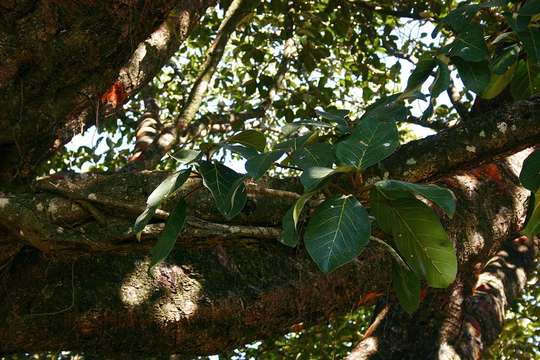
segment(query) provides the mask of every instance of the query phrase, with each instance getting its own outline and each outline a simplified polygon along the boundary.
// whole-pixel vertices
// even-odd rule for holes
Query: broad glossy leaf
[[[540,233],[540,190],[538,190],[532,199],[529,203],[530,208],[528,217],[527,222],[521,233],[531,239],[536,235]]]
[[[451,80],[450,75],[450,71],[447,65],[441,61],[437,61],[438,65],[434,81],[430,86],[429,90],[433,99],[437,98],[440,94],[448,89]]]
[[[198,168],[203,180],[204,185],[209,189],[215,201],[217,207],[220,212],[225,218],[230,219],[237,215],[244,207],[247,200],[246,189],[243,182],[244,176],[225,166],[219,163],[213,163],[205,161],[200,163]]]
[[[317,137],[317,133],[311,133],[304,135],[292,138],[292,139],[284,141],[284,142],[276,144],[273,149],[274,150],[296,151],[298,149],[302,147],[307,143],[313,140]]]
[[[371,233],[371,228],[367,211],[361,205],[353,196],[335,196],[328,199],[318,207],[308,222],[304,236],[304,242],[307,250],[322,272],[329,272],[351,261],[359,255],[367,244]]]
[[[304,120],[299,120],[295,121],[288,125],[295,125],[299,126],[303,125],[309,127],[315,127],[330,128],[334,127],[332,125],[325,122],[313,120],[311,119],[302,119]]]
[[[426,278],[428,284],[433,287],[440,288],[446,287],[454,281],[457,271],[457,259],[453,245],[433,210],[422,202],[412,196],[389,201],[377,190],[373,190],[371,196],[371,209],[376,218],[377,223],[382,230],[392,235],[397,248],[403,258],[416,275]]]
[[[238,143],[252,148],[258,151],[263,152],[266,146],[266,139],[264,135],[260,132],[255,130],[246,130],[234,135],[227,140],[230,143]]]
[[[528,61],[520,60],[517,66],[514,76],[510,85],[510,91],[514,99],[517,100],[525,99],[535,94],[540,92],[540,66],[534,64]]]
[[[421,59],[416,65],[416,66],[409,77],[406,88],[404,93],[406,93],[419,89],[422,85],[429,77],[437,64],[437,62],[433,57]]]
[[[270,152],[256,155],[250,158],[245,164],[245,168],[247,172],[250,176],[256,180],[263,176],[264,174],[273,164],[276,161],[284,154],[284,151],[272,151]]]
[[[519,10],[519,15],[524,16],[531,16],[538,15],[540,12],[540,2],[537,0],[528,0]]]
[[[412,270],[403,268],[394,261],[392,263],[392,282],[393,288],[403,309],[410,314],[417,310],[420,302],[420,280]]]
[[[498,95],[509,85],[513,78],[516,67],[517,64],[514,63],[505,73],[501,75],[494,73],[491,74],[490,82],[484,90],[481,95],[482,98],[488,99],[492,99]]]
[[[528,61],[537,65],[540,65],[540,30],[528,28],[518,33],[518,36],[523,43],[526,52],[528,57]]]
[[[449,13],[442,21],[447,24],[456,32],[463,31],[467,29],[474,15],[479,11],[480,7],[477,5],[462,5],[457,8]]]
[[[157,241],[150,251],[151,255],[150,269],[168,256],[174,247],[178,236],[184,227],[187,216],[187,205],[183,198],[181,199],[172,212],[171,212],[163,230],[159,236]]]
[[[229,145],[225,144],[227,145],[223,145],[223,148],[240,155],[241,156],[245,159],[248,160],[253,157],[259,155],[258,151],[250,147],[248,147],[241,145]]]
[[[324,179],[335,173],[335,169],[323,167],[312,167],[304,170],[304,171],[300,177],[300,180],[304,187],[306,191],[310,191],[315,189]]]
[[[526,188],[532,192],[536,192],[540,187],[540,149],[537,149],[527,157],[523,163],[522,169],[519,176],[521,184]]]
[[[491,64],[492,71],[496,74],[502,75],[502,74],[506,73],[512,64],[516,63],[519,55],[519,48],[516,44],[508,48],[493,60]]]
[[[339,173],[346,173],[353,172],[355,169],[349,166],[339,166],[335,168],[315,167],[308,168],[304,171],[300,177],[300,180],[304,187],[306,191],[313,191],[317,189],[319,185],[323,183],[323,181],[330,177],[331,175]]]
[[[338,109],[340,110],[331,110],[325,111],[319,110],[315,110],[316,114],[322,118],[337,124],[338,130],[342,133],[346,133],[350,130],[347,122],[345,118],[349,112],[348,110]]]
[[[303,209],[306,203],[315,193],[316,192],[307,192],[309,193],[304,193],[295,203],[293,207],[292,217],[293,217],[294,224],[295,228],[298,224],[299,219]]]
[[[353,130],[353,134],[345,140],[338,143],[336,147],[336,156],[342,163],[356,168],[362,170],[379,162],[393,153],[399,145],[399,136],[395,123],[380,121],[372,118],[368,118],[360,121],[357,127]]]
[[[153,207],[158,206],[165,198],[183,185],[188,178],[190,173],[191,173],[191,169],[186,169],[174,173],[167,177],[150,195],[147,200],[147,207]]]
[[[133,230],[133,231],[136,235],[137,240],[140,241],[141,235],[142,232],[144,228],[152,218],[157,210],[157,206],[153,206],[155,207],[146,207],[146,208],[137,218],[134,225]]]
[[[331,167],[335,160],[333,145],[326,143],[315,143],[315,144],[306,146],[295,151],[292,157],[293,162],[295,164],[303,169],[316,166],[323,167]]]
[[[390,199],[403,197],[398,195],[393,198],[393,193],[396,191],[405,191],[414,195],[420,195],[440,207],[450,218],[454,215],[456,208],[456,198],[452,191],[448,189],[434,185],[418,184],[395,180],[382,180],[375,184],[383,195]]]
[[[484,40],[481,25],[474,24],[476,25],[469,25],[466,31],[460,32],[453,43],[450,50],[449,55],[453,57],[459,57],[468,62],[477,62],[484,61],[488,55],[487,47]]]
[[[409,113],[402,100],[406,95],[402,93],[398,93],[385,97],[381,98],[367,108],[365,113],[361,116],[360,122],[368,119],[372,119],[384,121],[397,121],[405,119]]]
[[[279,242],[290,247],[296,247],[299,241],[297,232],[296,227],[293,220],[293,208],[290,208],[282,218],[282,225],[283,231],[279,239]]]
[[[460,76],[463,82],[468,89],[478,94],[482,93],[489,83],[490,79],[490,75],[489,66],[487,62],[468,62],[456,57],[453,61],[457,68]]]
[[[173,153],[172,157],[178,161],[185,164],[188,164],[198,159],[202,154],[200,151],[196,151],[187,149],[181,149]]]

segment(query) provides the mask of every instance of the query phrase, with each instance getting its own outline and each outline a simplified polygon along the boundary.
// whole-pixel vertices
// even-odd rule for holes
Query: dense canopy
[[[189,358],[219,353],[226,358],[338,358],[363,359],[476,358],[528,359],[540,356],[539,288],[536,280],[540,221],[540,127],[540,1],[395,1],[342,0],[306,1],[126,1],[66,3],[43,0],[0,3],[0,130],[0,305],[0,355],[47,352],[59,349],[94,356],[141,356],[171,354]]]

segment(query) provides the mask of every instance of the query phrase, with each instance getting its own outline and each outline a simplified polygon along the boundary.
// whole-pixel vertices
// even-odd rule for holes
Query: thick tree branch
[[[393,155],[381,163],[381,167],[369,169],[366,176],[375,179],[383,177],[402,179],[413,182],[424,181],[429,181],[445,175],[467,170],[517,152],[523,149],[540,143],[540,97],[534,97],[528,100],[515,102],[477,116],[468,121],[460,124],[431,136],[405,144]]]
[[[425,358],[477,360],[481,359],[485,351],[501,332],[505,317],[505,313],[511,303],[524,288],[527,278],[536,267],[535,258],[539,248],[538,238],[532,241],[522,237],[513,237],[503,243],[501,249],[485,266],[476,283],[472,282],[464,283],[459,279],[449,291],[438,291],[427,296],[421,309],[412,315],[408,315],[394,302],[384,304],[379,310],[364,338],[347,358],[351,360],[386,359],[416,359],[419,353],[425,354]],[[460,278],[475,277],[472,273],[466,274],[462,273]]]
[[[1,68],[0,75],[1,105],[3,110],[0,115],[0,149],[2,156],[0,163],[0,182],[13,182],[15,178],[21,181],[31,179],[40,164],[74,135],[81,132],[89,121],[93,123],[96,119],[95,112],[103,112],[103,100],[116,108],[157,72],[210,4],[207,0],[196,0],[187,2],[169,1],[118,1],[83,3],[41,1],[28,7],[29,11],[21,11],[22,4],[14,2],[4,4],[2,18],[7,22],[2,28],[0,50]],[[177,13],[167,19],[173,9]]]
[[[303,250],[291,250],[273,241],[282,216],[294,199],[287,197],[276,197],[271,193],[253,193],[249,198],[256,206],[227,225],[215,209],[208,193],[204,191],[194,193],[188,200],[191,209],[190,232],[200,230],[205,238],[180,236],[177,248],[166,262],[158,267],[152,278],[146,276],[148,248],[161,225],[159,220],[146,228],[143,242],[139,244],[128,234],[135,215],[118,210],[117,204],[127,203],[142,208],[146,197],[164,177],[164,173],[143,172],[139,174],[92,175],[80,178],[42,180],[46,184],[55,183],[34,195],[4,194],[0,203],[0,229],[10,231],[17,244],[27,244],[22,253],[9,262],[0,295],[0,352],[29,351],[57,348],[77,350],[92,349],[109,352],[122,348],[137,352],[179,352],[188,355],[217,352],[259,338],[284,332],[294,323],[316,321],[322,317],[348,310],[364,294],[371,291],[385,292],[388,288],[390,260],[380,246],[369,247],[357,261],[330,275],[320,274]],[[518,226],[512,221],[500,222],[500,218],[521,219],[524,194],[506,177],[497,182],[490,178],[482,180],[460,176],[450,181],[458,197],[459,211],[448,225],[450,235],[456,244],[461,270],[489,255]],[[72,200],[59,195],[58,188],[68,189],[91,202],[108,220],[104,227],[92,214]],[[298,191],[298,187],[286,181],[266,180],[259,186],[286,191]],[[37,255],[31,246],[46,250],[49,255]],[[177,196],[188,190],[200,180],[193,180]],[[174,205],[174,198],[162,207],[166,211]],[[83,254],[95,249],[99,252],[89,256]],[[41,236],[50,232],[56,233],[55,237]],[[74,275],[70,270],[75,261]],[[510,171],[502,166],[500,172]],[[49,284],[61,284],[51,288]]]

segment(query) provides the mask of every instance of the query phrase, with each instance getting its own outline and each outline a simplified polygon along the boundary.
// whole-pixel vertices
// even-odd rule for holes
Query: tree
[[[2,4],[0,86],[2,90],[0,191],[0,353],[64,349],[108,353],[176,353],[191,356],[228,351],[250,341],[285,333],[296,323],[311,324],[377,300],[373,322],[349,358],[479,358],[499,335],[509,303],[519,295],[535,265],[539,216],[534,195],[538,190],[539,152],[519,152],[540,143],[539,110],[538,1],[472,3],[430,2],[308,1],[304,2],[231,0],[216,5],[211,1],[20,2]],[[118,136],[99,136],[94,147],[68,152],[62,146],[91,124]],[[406,143],[397,129],[412,123],[431,129],[435,135]],[[420,31],[433,30],[432,38],[396,36],[398,29],[415,27]],[[247,175],[240,174],[218,161],[245,158]],[[413,62],[413,70],[402,92],[397,87],[402,65]],[[93,160],[94,171],[84,174],[60,171]],[[122,141],[137,138],[135,149],[121,150]],[[94,151],[105,137],[109,151],[100,155]],[[449,104],[440,101],[439,95],[448,92]],[[423,103],[420,115],[410,109]]]

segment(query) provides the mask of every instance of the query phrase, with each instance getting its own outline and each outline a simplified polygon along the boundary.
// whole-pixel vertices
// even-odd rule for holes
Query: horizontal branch
[[[384,177],[406,180],[412,182],[428,181],[477,167],[487,162],[492,162],[531,146],[540,144],[540,97],[535,97],[528,100],[521,101],[495,109],[434,135],[405,144],[394,154],[382,162],[379,167],[373,167],[367,171],[367,177],[375,180]]]
[[[214,353],[254,340],[287,332],[290,326],[300,321],[309,323],[349,310],[366,292],[388,292],[391,259],[380,246],[369,246],[357,260],[329,275],[321,274],[303,249],[290,249],[275,241],[281,218],[294,199],[271,192],[257,192],[249,194],[250,210],[241,214],[233,223],[226,223],[216,211],[208,191],[195,192],[187,199],[190,208],[189,233],[181,236],[173,253],[148,277],[148,249],[162,224],[162,220],[151,223],[141,244],[125,233],[136,217],[129,211],[119,209],[118,204],[127,203],[142,207],[147,196],[167,174],[157,172],[97,174],[60,179],[44,179],[35,194],[3,194],[0,200],[0,231],[9,231],[13,239],[27,246],[4,269],[0,291],[0,353],[54,349],[86,350],[110,352],[128,348],[130,352],[154,352],[180,353],[186,356]],[[452,221],[444,220],[458,252],[460,271],[464,271],[493,252],[517,226],[515,222],[523,216],[522,204],[526,194],[514,185],[511,176],[500,181],[456,178],[452,188],[458,197],[458,211]],[[107,219],[104,226],[91,212],[57,189],[66,188],[88,200]],[[264,179],[258,186],[288,193],[298,191],[298,186],[287,181]],[[97,243],[103,250],[87,256],[88,248]],[[32,246],[48,249],[50,256],[42,256]],[[166,213],[174,206],[174,197],[162,207]],[[197,178],[188,182],[185,192],[199,184]],[[73,246],[60,249],[71,238]],[[503,163],[500,172],[510,171]],[[40,237],[51,230],[55,235]],[[500,222],[501,216],[512,221]],[[493,186],[500,188],[495,194]]]

